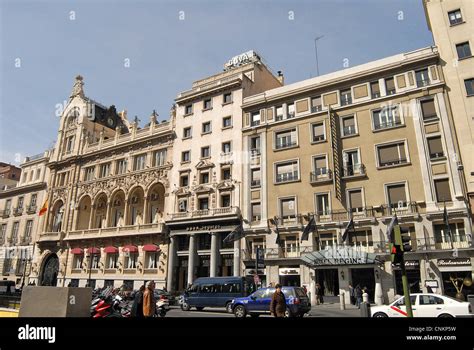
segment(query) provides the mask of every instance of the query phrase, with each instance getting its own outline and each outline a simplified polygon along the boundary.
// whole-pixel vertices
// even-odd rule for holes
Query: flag
[[[242,224],[239,224],[230,234],[225,237],[223,241],[224,243],[228,243],[233,242],[238,240],[244,236],[244,232]]]
[[[40,210],[38,215],[41,216],[47,212],[48,204],[48,200],[46,199],[43,205]]]
[[[395,226],[398,225],[398,219],[396,215],[394,215],[391,220],[387,228],[387,232],[386,233],[388,241],[388,242],[392,242],[393,240],[392,233]]]
[[[267,223],[270,230],[276,233],[276,244],[280,245],[280,236],[277,222],[279,218],[275,217],[273,218],[268,219]]]
[[[309,234],[311,232],[317,232],[317,226],[314,217],[314,215],[312,215],[307,225],[304,229],[301,238],[301,242],[304,240],[308,240]]]
[[[348,223],[342,236],[342,240],[343,244],[347,239],[350,232],[351,233],[355,232],[355,228],[353,219],[352,216],[350,220]]]
[[[449,225],[449,221],[448,214],[445,203],[444,204],[444,208],[443,219],[445,227],[445,238],[447,234],[448,235],[449,235],[451,243],[452,245],[453,240],[452,233]]]

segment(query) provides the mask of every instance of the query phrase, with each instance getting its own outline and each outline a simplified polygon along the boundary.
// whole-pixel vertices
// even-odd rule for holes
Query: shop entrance
[[[413,270],[408,270],[407,268],[406,273],[407,273],[407,277],[410,293],[421,293],[420,286],[421,277],[420,276],[420,271],[419,269]],[[396,282],[396,293],[399,295],[403,295],[403,287],[401,273],[401,271],[402,270],[398,269],[394,271]]]
[[[355,289],[358,285],[362,288],[367,288],[369,296],[369,300],[373,302],[375,293],[375,283],[374,268],[352,268],[351,271],[351,277],[352,285]]]
[[[454,271],[452,272],[442,272],[442,276],[444,293],[446,295],[457,299],[467,301],[467,295],[474,294],[474,288],[472,278],[472,271]]]
[[[316,270],[316,283],[319,283],[323,291],[323,296],[337,296],[339,293],[339,286],[338,269],[323,269],[319,270]]]
[[[300,275],[280,275],[279,282],[282,286],[300,286]]]

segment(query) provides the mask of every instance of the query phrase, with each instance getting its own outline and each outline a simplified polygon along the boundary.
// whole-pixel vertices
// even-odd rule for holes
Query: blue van
[[[196,279],[192,285],[183,293],[181,307],[183,311],[188,311],[194,306],[199,312],[206,307],[225,307],[228,312],[232,312],[231,304],[234,299],[247,296],[253,293],[256,289],[254,281],[252,277],[202,277]]]

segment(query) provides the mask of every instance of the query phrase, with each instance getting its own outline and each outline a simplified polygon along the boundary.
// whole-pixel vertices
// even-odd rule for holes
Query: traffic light
[[[412,251],[411,240],[409,229],[407,228],[400,227],[400,232],[401,248],[402,252],[407,252]]]
[[[397,224],[392,227],[391,232],[389,232],[390,242],[390,249],[391,259],[392,265],[400,265],[403,261],[403,249],[402,247],[403,245],[401,233],[401,227]]]

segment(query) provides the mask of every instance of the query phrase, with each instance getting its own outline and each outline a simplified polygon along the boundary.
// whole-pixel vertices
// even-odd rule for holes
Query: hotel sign
[[[232,57],[228,62],[224,64],[224,70],[229,70],[248,63],[257,61],[260,59],[256,52],[252,50],[246,52],[236,56]]]
[[[366,252],[360,249],[351,247],[328,247],[328,249],[313,252],[305,254],[301,258],[303,262],[310,266],[320,266],[343,265],[375,264],[376,254]]]

